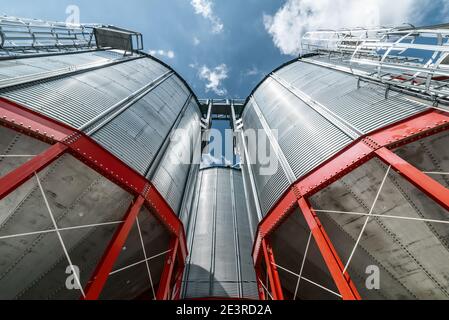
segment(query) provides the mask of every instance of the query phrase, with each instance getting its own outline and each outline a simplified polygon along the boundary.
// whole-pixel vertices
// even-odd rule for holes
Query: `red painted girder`
[[[262,239],[262,247],[265,259],[266,267],[271,289],[271,293],[274,300],[284,300],[283,291],[274,257],[272,249],[267,239]]]
[[[93,169],[106,177],[132,194],[138,194],[143,196],[150,202],[156,203],[158,210],[163,210],[166,217],[161,216],[160,220],[169,227],[170,231],[176,234],[180,232],[181,223],[165,201],[153,186],[150,194],[147,194],[150,189],[150,184],[147,179],[130,167],[125,164],[113,154],[106,150],[95,141],[83,133],[75,129],[4,98],[0,98],[0,121],[4,124],[14,129],[31,135],[41,140],[51,140],[60,142],[69,147],[69,152],[75,157]],[[186,247],[182,245],[184,254],[186,256]],[[29,125],[32,129],[27,129]],[[159,216],[159,211],[155,213]]]
[[[4,98],[0,97],[0,123],[15,130],[37,138],[46,142],[53,143],[58,141],[61,142],[68,136],[72,135],[75,131],[68,126],[36,112],[24,107],[17,103],[11,101]]]
[[[178,255],[179,241],[177,237],[172,237],[169,248],[170,252],[168,252],[165,262],[163,271],[161,276],[159,285],[156,297],[157,300],[166,300],[169,298],[171,282],[173,274],[174,266]]]
[[[39,172],[55,161],[57,159],[63,155],[68,149],[66,146],[60,143],[50,146],[47,150],[40,154],[36,156],[11,172],[0,178],[0,200],[4,199],[8,195],[13,191],[18,188],[34,175],[34,174]]]
[[[312,212],[311,208],[307,201],[302,197],[298,202],[301,211],[304,217],[307,222],[316,243],[335,283],[344,300],[362,300],[355,286],[347,273],[343,274],[344,266],[318,218],[316,214]]]
[[[433,179],[401,158],[391,151],[385,148],[382,148],[376,151],[377,156],[388,165],[390,165],[410,182],[439,204],[449,212],[449,190]]]
[[[144,196],[154,215],[174,234],[180,237],[180,247],[183,259],[187,256],[187,249],[184,229],[181,222],[170,207],[152,184],[144,177],[101,146],[95,141],[84,133],[4,98],[0,98],[0,123],[17,131],[19,131],[43,141],[54,143],[56,141],[66,145],[70,154],[124,189],[132,194]]]
[[[119,185],[130,193],[137,194],[144,196],[147,192],[148,182],[144,177],[124,163],[114,155],[102,147],[91,138],[82,133],[78,133],[65,142],[70,148],[71,154],[87,165],[91,167],[110,180]]]
[[[373,151],[364,141],[359,141],[344,150],[335,156],[329,161],[325,163],[311,173],[300,180],[296,185],[297,188],[301,196],[307,196],[315,193],[336,181],[373,157]]]
[[[378,130],[368,135],[369,138],[381,147],[387,146],[390,148],[394,148],[420,139],[424,137],[429,136],[448,129],[449,127],[449,113],[433,109],[431,109],[425,112],[403,120],[397,123]]]
[[[119,226],[103,256],[85,290],[86,295],[85,300],[97,300],[99,297],[117,259],[122,251],[129,234],[143,205],[145,200],[142,196],[138,196],[128,210],[124,219],[124,223]]]
[[[261,244],[262,239],[268,236],[271,230],[275,229],[278,226],[286,219],[295,207],[297,207],[297,199],[295,195],[292,190],[289,190],[280,200],[270,213],[266,215],[258,227],[258,230],[253,249],[255,259],[254,260],[255,265],[258,265],[257,261],[260,257],[259,252]]]
[[[179,300],[180,298],[182,286],[182,281],[184,273],[185,265],[180,263],[177,269],[178,269],[176,273],[175,280],[175,285],[173,289],[172,300]]]
[[[422,113],[406,119],[387,127],[378,130],[369,135],[358,140],[343,150],[301,179],[293,186],[293,191],[296,186],[300,196],[309,197],[347,174],[356,168],[370,160],[375,156],[375,151],[383,147],[394,148],[449,129],[449,114],[438,110],[431,109]],[[276,228],[289,215],[283,214],[285,206],[284,201],[290,201],[293,192],[288,191],[281,198],[268,214],[261,222],[258,227],[258,233],[252,250],[255,264],[260,257],[261,239],[266,236],[272,233]]]
[[[149,206],[149,209],[158,216],[159,219],[172,233],[180,238],[179,248],[180,248],[182,255],[184,261],[187,255],[187,247],[185,242],[184,229],[182,223],[162,196],[154,186],[150,186],[147,191],[145,198]]]
[[[262,278],[261,270],[260,264],[259,264],[255,266],[256,280],[257,281],[259,298],[261,300],[266,300],[265,290],[260,282]]]

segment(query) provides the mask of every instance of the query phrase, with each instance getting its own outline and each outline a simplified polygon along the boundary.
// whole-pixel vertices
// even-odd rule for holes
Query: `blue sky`
[[[264,74],[270,71],[283,62],[292,58],[281,54],[273,44],[270,36],[265,30],[263,22],[263,13],[271,13],[276,11],[283,1],[263,0],[250,0],[244,1],[228,0],[214,2],[214,12],[224,25],[221,33],[212,33],[212,22],[196,13],[189,0],[110,0],[106,1],[84,0],[25,0],[7,1],[1,0],[1,13],[15,16],[65,21],[67,5],[79,5],[81,22],[95,22],[109,24],[133,29],[143,33],[145,50],[156,50],[173,51],[175,58],[159,57],[172,66],[187,80],[199,97],[221,97],[212,90],[206,92],[205,86],[208,82],[198,76],[200,69],[204,66],[213,72],[216,67],[226,65],[227,77],[220,84],[219,88],[227,92],[226,97],[246,97],[254,86],[262,79]],[[196,45],[195,38],[199,41]]]
[[[114,25],[138,31],[143,34],[145,50],[155,55],[173,67],[190,85],[199,98],[246,98],[263,77],[277,67],[300,53],[300,40],[303,33],[312,29],[346,27],[370,25],[398,25],[408,21],[418,26],[438,23],[449,22],[449,0],[248,0],[56,0],[0,0],[0,14],[57,21],[65,21],[69,15],[66,11],[69,6],[76,5],[79,9],[81,23],[98,23]],[[216,123],[215,127],[222,131],[229,126]],[[218,163],[222,163],[220,155],[216,155]]]
[[[67,19],[66,8],[70,5],[79,6],[81,22],[92,22],[110,24],[140,31],[144,36],[145,50],[163,50],[164,56],[158,56],[176,69],[188,82],[199,97],[216,98],[222,97],[233,98],[246,98],[257,83],[269,72],[298,53],[298,44],[302,33],[311,28],[359,25],[366,22],[373,23],[399,23],[409,21],[419,24],[442,23],[449,12],[449,0],[399,0],[395,1],[379,0],[185,0],[110,0],[106,1],[92,0],[21,0],[9,1],[1,0],[0,12],[8,15],[62,21]]]

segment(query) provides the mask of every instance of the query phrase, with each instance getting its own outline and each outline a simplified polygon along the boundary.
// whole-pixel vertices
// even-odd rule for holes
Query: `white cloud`
[[[204,154],[202,157],[202,163],[201,168],[205,168],[216,165],[232,166],[232,162],[228,160],[222,155],[219,157],[215,157],[210,154]]]
[[[224,26],[220,18],[215,15],[213,11],[213,4],[212,0],[191,0],[191,4],[195,10],[195,13],[204,17],[204,18],[209,20],[212,24],[212,32],[215,33],[219,33],[223,31]]]
[[[404,23],[411,22],[419,23],[422,16],[422,10],[418,9],[424,7],[428,4],[440,1],[436,0],[403,0],[397,1],[385,0],[287,0],[285,4],[276,12],[274,16],[266,15],[263,16],[265,28],[272,37],[274,43],[280,50],[283,54],[296,55],[300,53],[300,48],[301,38],[305,32],[325,28],[333,28],[367,26],[390,25],[400,25]]]
[[[175,55],[174,51],[170,50],[149,50],[149,54],[153,56],[168,57],[166,58],[172,59],[176,56]]]
[[[198,46],[201,42],[196,36],[195,38],[194,36],[193,41],[194,46]]]
[[[251,69],[247,69],[244,73],[245,76],[256,76],[262,73],[257,67],[253,66]]]
[[[204,65],[198,69],[198,74],[199,78],[206,81],[206,85],[205,88],[206,92],[212,91],[218,95],[223,96],[227,94],[227,90],[222,87],[222,82],[228,78],[228,68],[226,64],[222,64],[212,69]],[[195,67],[195,65],[190,65],[191,67]]]

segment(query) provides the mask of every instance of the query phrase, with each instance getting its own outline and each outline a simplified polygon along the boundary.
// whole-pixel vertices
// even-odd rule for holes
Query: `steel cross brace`
[[[449,129],[449,115],[445,112],[433,109],[429,110],[384,128],[378,130],[355,141],[350,145],[294,184],[284,194],[260,223],[253,249],[253,258],[256,269],[260,267],[264,240],[270,235],[299,207],[309,226],[322,255],[341,294],[344,299],[361,299],[347,272],[343,274],[343,268],[340,259],[318,218],[309,205],[307,199],[363,164],[376,157],[388,164],[409,181],[444,208],[449,211],[449,190],[395,154],[390,150]]]
[[[83,133],[73,128],[9,100],[0,97],[0,125],[4,126],[52,145],[45,151],[6,175],[0,178],[0,201],[23,184],[32,176],[44,169],[67,152],[127,191],[135,196],[136,200],[125,216],[125,224],[120,227],[105,253],[102,261],[97,267],[97,271],[88,286],[86,299],[98,298],[105,281],[106,271],[111,268],[116,258],[114,250],[129,233],[128,226],[133,223],[141,207],[145,205],[168,230],[177,239],[180,265],[184,266],[187,251],[184,228],[181,222],[167,203],[157,190],[148,180],[98,144],[94,140]]]

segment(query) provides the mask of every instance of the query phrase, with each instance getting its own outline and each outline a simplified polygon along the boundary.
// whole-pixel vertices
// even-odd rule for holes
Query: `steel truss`
[[[396,28],[373,28],[345,29],[330,31],[315,31],[306,33],[301,41],[303,54],[318,54],[317,57],[304,58],[304,61],[317,64],[356,75],[359,79],[377,82],[406,91],[410,94],[419,95],[436,103],[440,101],[447,102],[449,98],[449,47],[449,29],[442,27],[416,28],[407,26]]]
[[[0,201],[46,167],[65,154],[70,154],[88,166],[124,189],[135,197],[107,248],[91,279],[84,290],[84,300],[95,300],[99,298],[103,288],[124,245],[142,207],[145,206],[161,223],[171,235],[170,249],[166,254],[165,266],[159,284],[156,299],[178,299],[187,251],[185,233],[182,223],[154,186],[144,177],[129,167],[82,132],[24,107],[6,99],[0,97],[0,125],[4,126],[52,145],[49,149],[38,155],[6,175],[0,178]]]
[[[259,283],[259,293],[262,300],[270,298],[277,300],[283,300],[282,289],[278,274],[278,267],[274,261],[275,255],[270,245],[270,237],[284,221],[298,209],[305,219],[312,235],[339,292],[337,295],[346,300],[360,300],[361,298],[347,270],[326,232],[316,213],[308,202],[309,198],[375,157],[380,159],[392,169],[396,171],[416,187],[444,208],[449,211],[449,190],[395,154],[391,150],[407,144],[449,129],[449,113],[434,109],[429,110],[360,138],[332,158],[292,185],[285,193],[260,223],[253,249],[253,258]],[[269,285],[265,286],[261,279],[263,270],[268,276]],[[267,287],[271,288],[270,292]]]
[[[49,22],[40,20],[19,18],[8,16],[2,16],[0,19],[0,47],[4,50],[7,55],[11,55],[40,52],[40,51],[49,52],[75,51],[83,49],[93,49],[96,45],[94,33],[94,28],[100,26],[93,24],[85,24],[79,25],[57,22]]]

